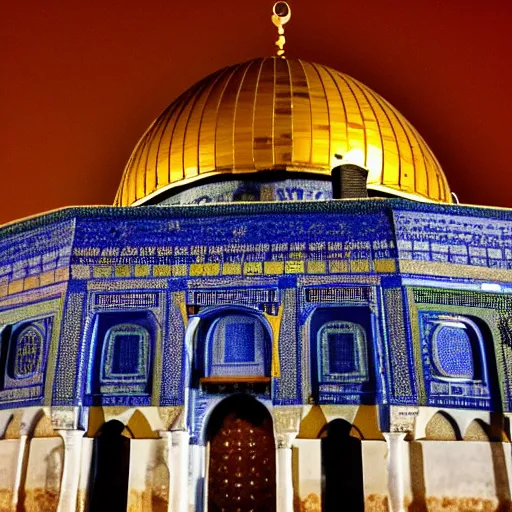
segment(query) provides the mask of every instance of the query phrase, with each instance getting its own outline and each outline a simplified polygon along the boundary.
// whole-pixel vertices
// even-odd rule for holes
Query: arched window
[[[430,405],[453,406],[467,407],[472,406],[485,407],[491,399],[491,384],[486,364],[486,340],[489,335],[482,321],[456,314],[436,312],[420,312],[420,324],[422,335],[422,353],[425,383],[428,395],[428,401]]]
[[[53,321],[53,317],[46,317],[37,319],[25,320],[21,322],[5,326],[0,333],[0,391],[18,388],[30,388],[30,398],[40,397],[43,391],[44,374],[48,349]]]
[[[431,314],[424,316],[424,331],[426,335],[426,341],[430,356],[429,360],[430,372],[433,378],[443,381],[466,381],[485,380],[484,351],[484,341],[481,331],[473,321],[466,317],[451,315]]]
[[[124,323],[113,326],[106,332],[103,350],[103,357],[104,363],[102,366],[103,372],[102,379],[104,383],[111,382],[117,382],[127,380],[131,383],[146,382],[148,375],[148,364],[149,344],[150,336],[148,330],[141,325],[128,323]]]
[[[478,352],[478,339],[472,339],[478,336],[476,332],[470,328],[466,323],[460,322],[451,322],[447,321],[439,324],[433,333],[432,348],[432,354],[434,366],[439,377],[463,379],[476,379],[476,370],[479,365],[478,354],[475,362],[475,348]]]
[[[318,359],[320,380],[324,382],[364,382],[368,377],[368,368],[366,347],[367,343],[365,333],[362,327],[355,323],[344,321],[332,321],[324,324],[319,330],[317,336],[317,346],[320,353]]]
[[[257,377],[268,376],[270,339],[267,330],[259,319],[255,315],[231,313],[213,321],[207,331],[206,336],[206,346],[205,377]]]
[[[311,385],[312,397],[318,404],[371,404],[375,402],[377,390],[373,350],[375,330],[370,308],[363,306],[347,306],[319,307],[314,310],[309,320],[309,328],[311,345]]]
[[[40,329],[33,325],[28,325],[16,333],[14,343],[11,347],[12,353],[11,352],[10,376],[15,379],[24,379],[32,376],[40,370],[42,359],[42,351],[44,336]]]
[[[152,371],[152,349],[155,339],[157,326],[151,313],[144,311],[128,311],[126,312],[103,312],[96,315],[93,324],[93,342],[91,346],[90,360],[91,370],[87,386],[87,393],[92,395],[91,399],[92,403],[111,403],[112,398],[107,395],[138,396],[137,400],[150,400],[149,394],[151,389]]]

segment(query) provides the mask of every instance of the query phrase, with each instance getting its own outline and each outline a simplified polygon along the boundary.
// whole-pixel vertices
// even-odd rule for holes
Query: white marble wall
[[[403,505],[405,509],[415,500],[424,501],[429,511],[488,510],[497,510],[499,503],[509,499],[512,486],[512,445],[508,443],[496,443],[461,441],[419,441],[414,448],[410,442],[404,442],[402,453],[403,482],[404,494]],[[321,471],[320,440],[299,440],[294,441],[294,483],[296,498],[296,504],[300,502],[301,512],[321,511]],[[383,441],[362,441],[365,502],[367,511],[388,511],[388,497],[387,444]],[[416,455],[416,459],[411,465],[411,454]],[[418,481],[417,477],[422,477],[422,481]]]
[[[86,512],[86,503],[92,459],[94,439],[84,437],[82,440],[82,447],[80,469],[80,474],[77,503],[77,512]]]
[[[11,510],[12,492],[15,484],[16,468],[16,463],[18,455],[19,444],[19,440],[15,439],[10,440],[0,440],[0,511],[2,512]]]
[[[35,438],[30,440],[28,448],[29,455],[24,488],[21,493],[22,498],[24,494],[24,506],[26,512],[33,511],[52,510],[56,510],[58,504],[61,485],[61,480],[64,457],[64,448],[62,439],[59,437],[51,438]]]
[[[295,439],[293,449],[293,481],[295,497],[295,503],[300,502],[305,510],[321,510],[320,506],[321,502],[321,461],[320,442],[317,440],[309,440]]]
[[[146,512],[167,510],[169,499],[169,471],[167,465],[167,440],[162,438],[157,440],[130,440],[130,466],[128,508],[128,512]]]

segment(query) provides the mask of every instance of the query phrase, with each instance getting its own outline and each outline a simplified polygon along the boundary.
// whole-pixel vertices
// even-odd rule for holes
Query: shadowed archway
[[[321,438],[321,452],[323,483],[322,488],[322,512],[336,512],[343,509],[352,512],[364,512],[364,488],[363,471],[362,448],[361,439],[351,435],[352,425],[343,419],[335,419],[326,425],[324,432],[326,436]]]
[[[90,488],[88,508],[90,512],[104,511],[113,512],[126,512],[128,499],[128,488],[130,453],[130,439],[122,434],[125,428],[124,424],[117,420],[111,420],[103,425],[98,436],[94,440],[93,454],[90,473]]]

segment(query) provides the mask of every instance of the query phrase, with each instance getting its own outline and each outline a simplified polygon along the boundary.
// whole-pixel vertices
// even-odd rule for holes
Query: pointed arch
[[[29,438],[34,437],[56,437],[57,433],[53,430],[48,409],[40,407],[30,407],[28,408],[22,408],[13,410],[9,415],[3,426],[3,433],[0,429],[0,438],[5,439],[19,439],[21,435],[27,435]]]
[[[51,418],[48,414],[44,413],[39,416],[34,425],[34,428],[32,434],[32,438],[41,438],[58,437],[58,433],[54,429],[51,420]]]
[[[450,415],[443,411],[439,411],[430,419],[425,428],[425,439],[429,440],[452,441],[461,440],[462,438],[460,430],[455,420]]]
[[[21,418],[21,414],[13,413],[7,421],[3,434],[2,439],[19,439],[20,437]]]
[[[479,419],[474,419],[470,424],[466,430],[463,437],[464,441],[490,441],[490,427],[481,420]]]
[[[384,441],[384,437],[380,429],[378,415],[377,407],[370,405],[360,405],[354,418],[353,422],[353,428],[350,434],[356,436],[356,431],[360,432],[360,438],[366,440],[380,440]]]
[[[221,401],[214,409],[209,417],[206,430],[209,457],[208,466],[208,510],[224,509],[229,510],[241,509],[246,510],[252,509],[257,504],[259,509],[275,512],[276,494],[275,444],[272,417],[266,406],[248,394],[234,394]]]
[[[301,421],[297,438],[302,439],[318,439],[325,430],[328,422],[325,415],[320,406],[316,405],[313,405]]]
[[[259,312],[247,307],[237,306],[222,306],[209,309],[201,313],[200,321],[197,325],[194,337],[195,352],[193,356],[192,385],[197,386],[199,381],[206,382],[248,380],[270,379],[272,340],[272,333],[271,328],[264,316]]]
[[[344,419],[338,418],[328,422],[323,426],[318,435],[318,438],[323,439],[334,436],[340,436],[344,437],[348,435],[357,439],[364,439],[363,432],[354,424]]]
[[[150,423],[148,419],[145,415],[141,410],[137,409],[130,418],[127,424],[126,423],[126,428],[130,431],[134,439],[156,439],[159,437],[157,432],[153,430]]]

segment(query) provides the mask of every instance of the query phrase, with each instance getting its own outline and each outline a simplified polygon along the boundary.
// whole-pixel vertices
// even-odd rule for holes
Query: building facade
[[[280,512],[334,510],[510,510],[512,382],[512,214],[509,210],[455,205],[439,162],[414,128],[386,101],[358,81],[326,67],[294,59],[267,58],[226,68],[202,80],[171,104],[143,135],[126,168],[113,207],[68,208],[4,226],[0,231],[0,510],[121,510],[224,511],[275,510]],[[339,169],[344,184],[351,166],[368,172],[364,189],[341,200],[331,177],[332,168]]]

